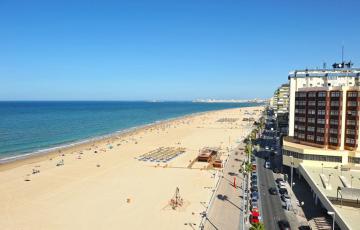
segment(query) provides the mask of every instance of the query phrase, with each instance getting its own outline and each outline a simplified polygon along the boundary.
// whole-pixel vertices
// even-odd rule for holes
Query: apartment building
[[[289,105],[289,128],[288,137],[284,138],[283,145],[283,164],[296,167],[301,163],[308,164],[324,164],[332,166],[360,165],[360,147],[358,142],[358,138],[360,134],[359,123],[360,99],[360,69],[352,68],[349,63],[347,68],[343,68],[347,64],[343,63],[342,68],[309,70],[299,70],[290,72],[289,77],[290,86]]]
[[[274,93],[274,94],[271,100],[272,102],[271,107],[273,110],[277,119],[277,130],[279,130],[281,134],[287,135],[288,131],[288,125],[289,105],[289,84],[282,84]]]

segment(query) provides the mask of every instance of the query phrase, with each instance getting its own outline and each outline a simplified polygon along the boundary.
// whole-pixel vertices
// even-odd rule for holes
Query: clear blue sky
[[[239,98],[270,97],[276,87],[287,80],[288,71],[297,69],[321,67],[325,60],[329,65],[341,59],[341,45],[345,44],[345,57],[355,62],[355,66],[360,66],[360,1],[277,0],[269,1],[216,0],[112,1],[72,1],[0,0],[0,100],[146,100],[150,99],[171,100],[189,100],[197,98],[216,98],[220,99]]]

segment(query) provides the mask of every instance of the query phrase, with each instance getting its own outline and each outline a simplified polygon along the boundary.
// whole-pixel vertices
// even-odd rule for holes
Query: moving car
[[[278,222],[279,228],[282,230],[291,230],[290,227],[290,225],[288,221],[286,220],[281,220],[279,221]]]
[[[277,189],[273,187],[272,187],[269,189],[269,193],[273,195],[277,195]]]

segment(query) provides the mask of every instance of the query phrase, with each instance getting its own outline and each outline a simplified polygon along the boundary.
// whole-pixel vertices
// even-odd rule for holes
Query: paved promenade
[[[207,218],[204,225],[204,229],[209,230],[220,230],[225,229],[230,230],[235,229],[237,230],[242,229],[241,223],[240,214],[243,208],[242,193],[243,175],[238,172],[241,163],[246,156],[241,154],[242,150],[241,152],[238,146],[235,150],[229,157],[225,167],[222,174],[218,174],[221,176],[218,189],[215,194],[214,199],[208,213]],[[234,186],[234,177],[236,181],[236,189]]]

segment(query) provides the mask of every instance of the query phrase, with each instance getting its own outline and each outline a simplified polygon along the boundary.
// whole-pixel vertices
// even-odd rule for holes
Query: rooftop
[[[329,167],[315,166],[301,165],[302,169],[302,175],[305,171],[307,175],[316,186],[319,191],[324,195],[325,195],[330,202],[332,207],[336,212],[339,216],[336,218],[341,218],[346,224],[351,229],[356,229],[360,224],[360,207],[357,201],[360,197],[360,170],[356,170],[352,169],[346,171],[339,167]],[[353,201],[340,203],[340,195],[338,200],[337,198],[338,192],[338,187],[343,189],[342,193],[344,196],[345,201],[346,197]]]
[[[360,68],[336,68],[332,69],[314,69],[296,70],[289,72],[289,78],[309,77],[333,77],[337,76],[350,77],[359,77],[360,75]]]

